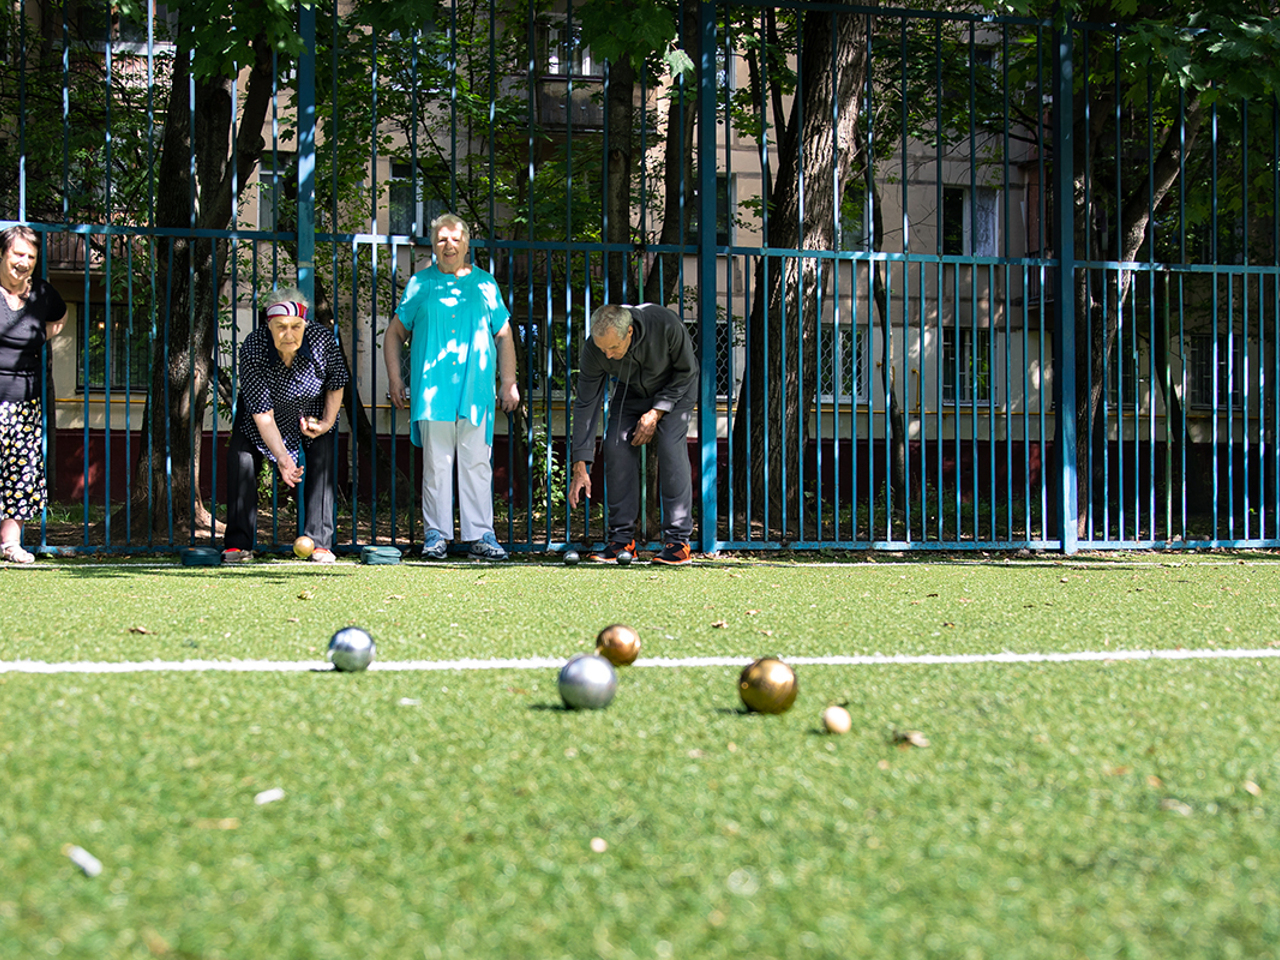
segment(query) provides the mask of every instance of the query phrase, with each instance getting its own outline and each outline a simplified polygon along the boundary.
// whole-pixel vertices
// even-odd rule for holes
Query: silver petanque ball
[[[369,633],[358,627],[347,627],[336,632],[331,639],[329,646],[328,657],[338,671],[355,672],[365,670],[375,658],[375,644]]]
[[[633,559],[633,554],[628,551],[621,551],[616,558],[617,564],[624,567],[630,565]]]
[[[603,657],[592,654],[577,654],[569,659],[560,672],[558,680],[559,692],[566,706],[571,709],[600,709],[606,707],[613,699],[617,686],[617,674],[612,664]]]
[[[579,563],[580,557],[577,551],[571,550],[567,550],[563,555],[562,559],[564,564],[572,566]]]

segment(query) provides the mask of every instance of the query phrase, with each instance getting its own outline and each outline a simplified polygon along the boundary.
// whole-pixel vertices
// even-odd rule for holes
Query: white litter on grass
[[[1280,648],[1258,649],[1170,649],[968,654],[837,655],[808,657],[779,654],[788,664],[830,666],[932,665],[1103,662],[1177,660],[1280,659]],[[332,672],[332,666],[325,661],[209,660],[118,662],[53,662],[20,660],[0,662],[0,673],[55,674],[117,674],[155,672]],[[369,665],[369,672],[416,672],[560,669],[565,657],[547,658],[380,661]],[[752,657],[640,658],[634,667],[670,668],[740,667],[752,661]]]
[[[263,805],[278,801],[284,798],[286,792],[281,788],[273,788],[258,793],[254,798],[255,805]]]
[[[70,859],[89,877],[97,877],[102,873],[103,867],[99,860],[80,846],[69,844],[63,846],[63,853]]]

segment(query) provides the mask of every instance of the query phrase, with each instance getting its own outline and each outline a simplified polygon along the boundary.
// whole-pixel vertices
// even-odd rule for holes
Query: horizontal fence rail
[[[687,448],[695,495],[695,549],[1050,550],[1280,546],[1280,113],[1275,96],[1219,75],[1212,90],[1171,82],[1146,25],[1055,23],[969,12],[733,0],[675,3],[664,46],[612,63],[590,0],[557,8],[456,0],[425,25],[338,3],[301,7],[278,23],[281,43],[246,44],[232,68],[212,52],[237,24],[184,24],[181,4],[162,16],[78,18],[33,2],[5,10],[0,154],[16,175],[0,189],[0,225],[29,224],[40,236],[40,270],[69,304],[66,331],[46,346],[42,394],[50,506],[23,533],[37,551],[142,553],[223,542],[227,445],[238,400],[240,347],[274,288],[299,284],[342,349],[351,373],[337,435],[337,550],[422,544],[421,453],[389,395],[382,339],[410,276],[431,263],[431,220],[452,210],[471,225],[471,256],[501,287],[518,343],[519,409],[498,419],[492,455],[498,539],[522,553],[602,543],[604,474],[596,462],[593,500],[574,511],[567,502],[576,379],[590,312],[605,302],[663,302],[684,318],[701,360],[699,401]],[[298,507],[273,471],[262,472],[261,548],[285,550],[299,530]],[[661,546],[656,461],[646,453],[640,540]],[[1172,26],[1159,36],[1199,58],[1214,39]]]

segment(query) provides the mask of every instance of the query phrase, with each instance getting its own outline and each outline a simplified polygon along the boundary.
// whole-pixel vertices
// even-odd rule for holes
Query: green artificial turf
[[[737,667],[623,667],[616,701],[603,712],[568,712],[559,705],[555,668],[443,671],[0,674],[0,958],[25,957],[730,957],[1183,958],[1272,956],[1280,940],[1277,661],[1253,659],[800,666],[797,706],[781,717],[742,713],[736,692]],[[641,630],[644,658],[1095,651],[1143,648],[1267,649],[1280,640],[1280,563],[1262,554],[1243,563],[1122,556],[1090,562],[707,563],[677,570],[576,568],[532,564],[371,567],[273,562],[232,570],[49,562],[39,570],[0,570],[0,661],[319,660],[334,629],[355,621],[376,636],[379,661],[563,657],[591,647],[598,628],[619,620]],[[842,738],[822,734],[818,716],[829,703],[846,703],[854,729]],[[88,878],[61,851],[70,842],[100,859],[103,874]],[[928,746],[901,742],[904,731],[920,731]],[[254,797],[273,788],[284,798],[259,805]]]

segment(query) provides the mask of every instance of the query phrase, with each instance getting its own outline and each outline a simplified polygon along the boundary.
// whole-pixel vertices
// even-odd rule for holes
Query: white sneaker
[[[336,560],[335,554],[330,549],[317,547],[312,552],[310,559],[313,562],[324,564],[333,564]]]

